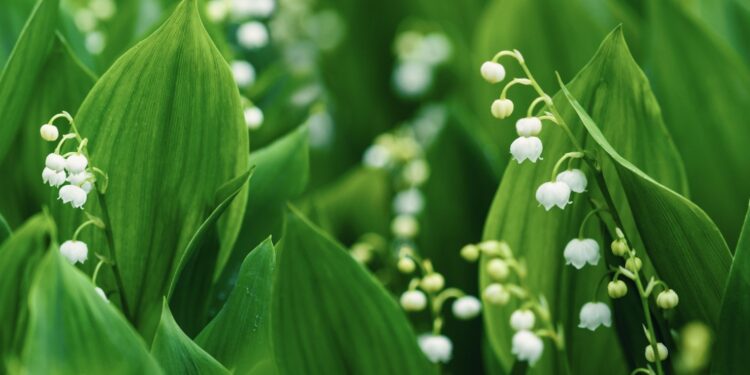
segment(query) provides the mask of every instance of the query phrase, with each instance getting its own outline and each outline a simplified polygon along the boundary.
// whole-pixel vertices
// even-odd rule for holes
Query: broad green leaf
[[[12,233],[12,231],[9,225],[6,220],[2,214],[0,214],[0,245],[2,245],[4,241],[10,237]]]
[[[0,75],[0,118],[4,119],[0,127],[0,160],[4,159],[8,152],[23,119],[24,109],[28,100],[33,96],[38,95],[34,90],[34,84],[50,50],[57,21],[59,0],[40,0],[35,6],[31,15],[26,23],[12,52]]]
[[[91,248],[106,249],[113,255],[121,274],[121,291],[124,298],[123,312],[148,339],[158,323],[162,300],[179,270],[181,260],[191,239],[213,208],[215,192],[222,184],[248,171],[248,138],[243,121],[239,95],[228,66],[211,41],[201,24],[195,0],[186,0],[179,5],[168,20],[153,34],[123,55],[98,81],[82,105],[76,120],[81,133],[88,138],[92,164],[109,174],[109,187],[105,195],[90,205],[108,224],[109,242],[99,235],[89,238]],[[242,191],[219,221],[221,246],[232,246],[238,232],[246,201],[246,191]]]
[[[0,14],[0,65],[4,65],[8,58],[24,25],[34,5],[32,1],[1,0],[0,5],[3,10]]]
[[[33,74],[32,91],[41,95],[31,94],[24,103],[19,102],[14,108],[22,113],[18,128],[6,158],[0,164],[0,174],[15,177],[0,186],[0,210],[8,215],[8,220],[12,225],[16,225],[40,210],[43,204],[49,200],[54,189],[42,183],[41,174],[45,158],[55,148],[55,143],[45,141],[40,138],[39,127],[55,114],[64,110],[74,114],[95,82],[95,77],[85,69],[73,54],[67,43],[60,34],[51,35],[52,46],[44,59],[43,64],[38,71],[27,74]],[[68,125],[61,121],[57,123],[61,133],[68,132]]]
[[[425,374],[434,372],[417,346],[417,339],[413,333],[406,318],[395,301],[373,277],[351,258],[347,251],[332,239],[318,230],[295,210],[287,214],[284,235],[278,247],[278,265],[274,284],[271,315],[272,337],[276,359],[282,374],[341,374],[346,373],[369,374]]]
[[[705,212],[689,200],[655,180],[624,157],[610,145],[607,137],[569,91],[563,86],[566,97],[575,110],[590,136],[612,160],[626,195],[646,251],[659,275],[670,287],[678,292],[680,297],[680,308],[675,311],[685,320],[699,319],[713,327],[717,326],[722,293],[732,260],[732,256],[724,239],[718,229]]]
[[[543,160],[535,164],[511,162],[503,177],[485,226],[484,238],[503,240],[529,265],[528,286],[536,293],[544,295],[549,301],[554,319],[564,325],[567,341],[568,363],[572,372],[578,374],[595,374],[604,366],[626,371],[627,365],[623,356],[630,356],[629,350],[642,351],[642,347],[620,349],[613,330],[586,331],[577,327],[580,307],[594,298],[607,299],[605,295],[596,295],[596,287],[607,270],[604,259],[595,267],[588,266],[579,271],[565,265],[562,253],[566,244],[577,235],[583,216],[592,209],[586,196],[572,195],[573,204],[562,211],[555,209],[548,212],[538,205],[534,195],[538,186],[549,180],[554,164],[564,153],[575,150],[571,142],[559,128],[547,123],[541,135],[544,146]],[[570,85],[597,119],[606,120],[603,131],[616,142],[614,147],[635,160],[639,165],[670,185],[682,190],[686,184],[680,158],[665,129],[658,106],[645,77],[629,53],[621,29],[617,28],[605,40],[594,57],[578,74]],[[514,360],[509,350],[512,334],[507,322],[515,306],[487,308],[484,316],[490,342],[506,371],[510,370]],[[561,359],[550,345],[539,364],[533,367],[533,372],[562,372]],[[554,100],[566,122],[573,124],[577,117],[559,93]],[[599,226],[590,224],[584,232],[585,236],[596,239],[604,251],[608,248]],[[628,209],[621,189],[610,189],[619,208]],[[579,143],[586,145],[589,141],[581,125],[572,128]],[[590,172],[589,194],[598,199],[599,192]],[[609,176],[615,173],[612,167],[604,164],[604,174]],[[490,278],[483,272],[480,283],[486,286]]]
[[[750,293],[750,209],[748,211],[740,238],[738,242],[724,292],[717,331],[715,344],[713,351],[711,373],[718,375],[740,374],[746,371],[747,365],[746,339],[750,333],[750,325],[745,321],[744,317],[750,316],[750,301],[747,297]]]
[[[51,249],[44,257],[37,269],[29,297],[29,312],[28,329],[22,358],[26,373],[35,374],[138,374],[160,374],[161,370],[149,353],[144,342],[117,309],[98,295],[90,279],[67,262],[57,249]]]
[[[206,310],[209,303],[208,299],[213,283],[212,273],[219,255],[219,251],[222,247],[217,224],[220,218],[229,206],[246,185],[251,177],[255,167],[231,180],[217,190],[215,198],[215,207],[209,216],[201,225],[188,244],[187,248],[180,261],[178,268],[179,279],[173,279],[168,294],[171,298],[170,303],[178,319],[183,326],[186,333],[193,336],[204,326],[207,319]]]
[[[276,373],[270,334],[270,310],[273,274],[275,263],[275,252],[271,239],[268,238],[250,252],[242,264],[235,286],[222,309],[197,337],[196,342],[234,373],[241,374],[265,374]]]
[[[746,173],[750,160],[745,140],[750,139],[750,126],[746,125],[745,109],[750,101],[750,69],[735,52],[674,0],[648,1],[653,27],[650,33],[653,50],[653,78],[656,92],[663,106],[665,119],[678,147],[685,159],[693,200],[712,217],[730,242],[737,238],[744,213],[742,207],[750,192],[750,174]]]
[[[240,265],[250,249],[271,234],[280,235],[283,216],[284,205],[286,201],[293,198],[302,193],[307,183],[309,176],[309,165],[308,132],[306,127],[302,126],[272,144],[251,153],[249,164],[256,167],[253,179],[249,183],[249,196],[242,227],[234,248],[226,249],[225,253],[220,254],[217,266],[217,273],[229,273],[236,274]],[[223,270],[228,263],[231,269]]]
[[[51,224],[48,218],[40,215],[32,218],[15,232],[11,238],[4,242],[0,240],[0,304],[0,358],[5,358],[11,355],[18,355],[24,338],[27,318],[27,297],[34,269],[39,262],[48,246]]]
[[[195,375],[208,374],[229,374],[229,371],[191,340],[180,328],[170,313],[168,304],[165,299],[163,306],[161,320],[156,332],[151,348],[151,353],[166,373],[175,374],[191,374]]]

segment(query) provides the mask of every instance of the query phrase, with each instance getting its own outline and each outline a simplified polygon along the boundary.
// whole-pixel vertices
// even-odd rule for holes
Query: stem
[[[520,78],[515,78],[509,82],[503,89],[501,92],[500,99],[505,99],[507,95],[507,90],[508,92],[509,88],[517,84],[528,85],[532,84],[531,83],[528,79]]]
[[[78,237],[81,231],[86,227],[97,223],[95,220],[88,220],[80,225],[76,230],[73,235],[72,240],[74,240],[75,241]]]
[[[532,117],[532,115],[537,104],[541,102],[547,102],[546,98],[542,96],[540,96],[535,99],[532,102],[529,106],[527,112],[527,117]]]
[[[96,281],[98,276],[98,274],[101,268],[104,263],[104,259],[100,259],[95,268],[92,278],[92,282],[95,286],[96,285]]]
[[[563,155],[557,162],[554,166],[552,172],[551,179],[549,180],[554,181],[557,175],[557,172],[562,164],[563,164],[565,160],[575,158],[581,158],[585,156],[585,155],[582,149],[581,151],[571,152],[569,152]]]
[[[599,207],[592,210],[585,216],[580,225],[578,234],[578,238],[581,239],[583,238],[583,232],[585,228],[586,223],[592,216],[601,211],[607,211],[607,208],[603,207]]]
[[[663,375],[664,373],[658,349],[655,331],[648,306],[648,297],[646,295],[639,275],[636,274],[634,280],[641,298],[642,306],[649,335],[649,341],[653,351],[654,351],[655,362],[658,374]]]

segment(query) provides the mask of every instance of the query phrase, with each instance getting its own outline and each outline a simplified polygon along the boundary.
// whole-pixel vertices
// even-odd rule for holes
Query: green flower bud
[[[620,280],[614,280],[609,282],[607,287],[609,296],[613,299],[621,298],[626,295],[628,290],[627,286],[624,281]]]
[[[434,293],[439,291],[444,288],[445,283],[444,278],[441,274],[437,273],[432,273],[423,277],[420,283],[421,288],[430,293]]]
[[[633,258],[630,258],[626,261],[625,268],[634,273],[635,273],[639,272],[642,267],[642,262],[640,258],[636,257],[631,257]]]
[[[660,362],[664,360],[668,357],[668,350],[665,345],[661,343],[657,343],[657,349]],[[645,356],[648,361],[652,363],[655,362],[655,354],[652,345],[648,345],[645,349]]]
[[[414,272],[416,265],[413,259],[412,259],[408,257],[401,257],[398,262],[397,266],[400,272],[407,274]]]
[[[629,248],[625,240],[626,239],[621,238],[620,239],[614,240],[611,244],[611,249],[613,254],[617,256],[624,256],[628,253],[629,249]]]
[[[673,289],[668,289],[658,294],[656,301],[657,305],[658,306],[663,309],[671,309],[677,306],[679,302],[679,296]]]
[[[510,267],[506,262],[499,258],[494,258],[487,263],[486,270],[490,277],[495,280],[499,281],[503,281],[509,276],[510,272]]]
[[[511,296],[508,290],[502,285],[498,283],[494,283],[489,285],[485,288],[483,292],[483,296],[486,302],[495,305],[504,305],[508,303]]]
[[[474,262],[475,261],[479,258],[480,252],[479,248],[476,245],[472,244],[468,244],[463,247],[460,252],[461,257],[470,262]]]

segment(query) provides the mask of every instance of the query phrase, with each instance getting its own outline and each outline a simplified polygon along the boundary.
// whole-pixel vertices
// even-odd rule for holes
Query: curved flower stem
[[[505,99],[507,95],[508,90],[513,86],[517,84],[528,85],[532,83],[527,79],[520,78],[516,78],[512,80],[507,84],[506,85],[501,92],[500,99]]]
[[[547,98],[543,96],[538,97],[532,101],[527,110],[527,117],[532,117],[532,115],[537,104],[541,102],[548,102],[548,98]]]
[[[594,215],[602,211],[609,211],[609,209],[605,207],[598,207],[587,213],[587,214],[583,219],[580,225],[578,234],[578,238],[581,239],[583,238],[583,232],[585,228],[585,225],[590,218]]]
[[[571,159],[582,158],[586,155],[582,150],[581,151],[569,152],[563,155],[557,162],[554,166],[552,172],[550,181],[554,181],[557,175],[558,170],[567,159]]]

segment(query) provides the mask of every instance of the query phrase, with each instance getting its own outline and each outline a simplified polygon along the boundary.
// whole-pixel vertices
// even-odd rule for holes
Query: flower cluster
[[[554,207],[565,209],[570,203],[571,193],[586,193],[588,178],[583,169],[571,166],[577,159],[585,162],[589,171],[597,176],[596,181],[604,181],[599,163],[582,148],[549,96],[541,88],[532,75],[520,53],[515,51],[500,51],[491,61],[484,63],[480,69],[482,77],[490,83],[497,83],[505,79],[505,68],[497,61],[504,56],[515,58],[526,77],[513,79],[506,85],[498,99],[494,101],[490,109],[493,116],[502,119],[512,115],[514,104],[506,97],[509,87],[518,84],[531,86],[538,96],[529,104],[527,116],[516,121],[516,129],[519,136],[511,145],[512,157],[520,163],[526,160],[535,162],[541,158],[542,142],[536,137],[542,129],[542,120],[547,120],[561,128],[569,138],[575,149],[564,154],[553,167],[550,180],[540,185],[534,195],[538,203],[548,211]],[[611,246],[613,255],[624,258],[624,265],[613,266],[612,277],[607,286],[608,296],[613,299],[620,298],[627,294],[628,286],[620,277],[630,280],[635,284],[643,305],[646,333],[649,344],[645,351],[645,356],[648,361],[656,364],[657,374],[663,374],[661,361],[667,358],[668,350],[662,343],[658,342],[648,309],[649,297],[656,286],[663,288],[656,299],[656,305],[663,309],[672,309],[679,303],[678,295],[663,282],[652,277],[645,287],[639,275],[643,262],[628,244],[624,234],[612,199],[605,186],[597,186],[607,203],[603,205],[590,198],[593,208],[582,220],[577,238],[571,239],[564,248],[563,256],[567,264],[579,270],[587,265],[596,266],[600,260],[600,247],[597,240],[583,236],[587,220],[607,212],[615,224],[614,228],[606,221],[600,218],[601,223],[612,228],[616,236]],[[601,326],[610,327],[612,323],[612,314],[608,304],[594,300],[583,305],[579,315],[580,320],[579,327],[593,331]],[[485,300],[507,301],[507,297],[502,294],[502,285],[490,284],[485,290]],[[501,281],[500,277],[506,275],[502,268],[494,263],[494,259],[487,262],[487,274]],[[542,117],[532,117],[536,104],[544,103],[547,110]],[[536,347],[526,335],[518,340],[527,344],[517,346],[532,348]],[[520,359],[531,359],[520,354],[522,350],[516,348],[515,337],[513,353]],[[557,173],[566,161],[568,166],[566,170]],[[649,369],[638,369],[651,373]]]
[[[432,87],[436,69],[450,58],[452,51],[452,45],[444,33],[436,32],[423,33],[415,30],[407,30],[398,35],[395,41],[395,50],[398,61],[393,73],[393,84],[398,93],[405,97],[410,98],[418,97],[424,94]]]
[[[475,262],[483,258],[484,271],[490,281],[482,292],[483,299],[488,305],[501,306],[506,306],[515,298],[519,307],[511,314],[509,323],[511,328],[516,332],[512,339],[512,353],[521,361],[526,361],[532,365],[536,363],[542,355],[544,347],[542,337],[549,337],[559,349],[563,346],[562,333],[555,329],[546,300],[542,297],[536,298],[528,288],[525,282],[527,272],[524,262],[516,258],[513,252],[507,243],[494,240],[490,240],[475,244],[470,244],[463,247],[460,252],[461,256],[469,262]]]

